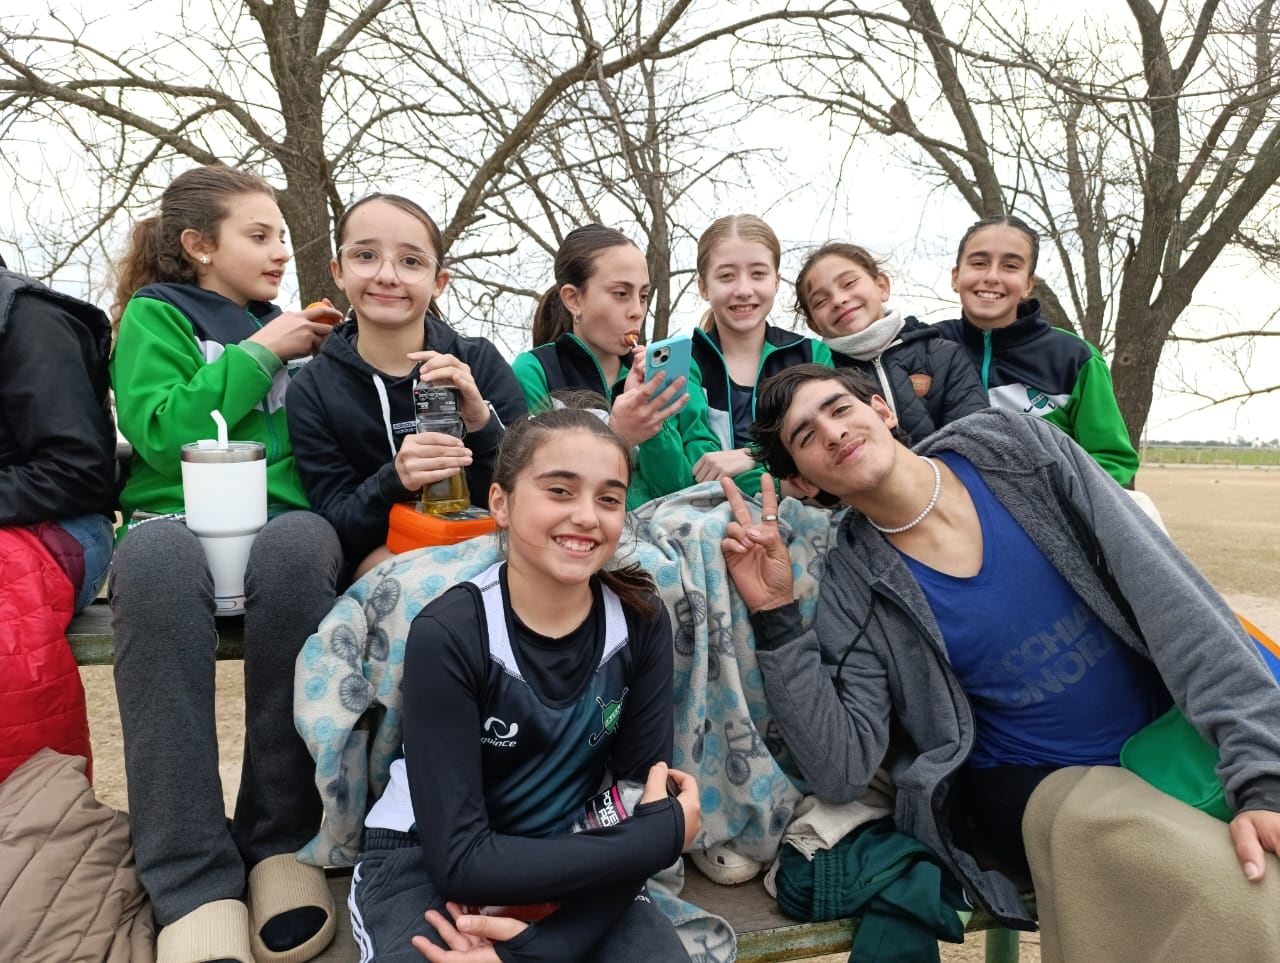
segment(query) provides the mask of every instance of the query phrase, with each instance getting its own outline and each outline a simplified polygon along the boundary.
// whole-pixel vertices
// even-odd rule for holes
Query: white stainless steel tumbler
[[[187,527],[200,539],[214,583],[217,616],[243,614],[245,599],[244,575],[253,540],[267,522],[266,471],[265,447],[262,443],[231,441],[222,446],[210,441],[185,444],[180,452]]]

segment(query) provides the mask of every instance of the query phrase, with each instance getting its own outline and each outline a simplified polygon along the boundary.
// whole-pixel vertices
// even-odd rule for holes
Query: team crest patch
[[[1024,413],[1032,413],[1036,411],[1056,410],[1057,406],[1052,399],[1046,392],[1028,387],[1026,388],[1028,405],[1023,409]]]
[[[596,700],[601,709],[602,730],[593,733],[589,738],[589,746],[595,746],[607,735],[611,735],[616,732],[621,718],[624,701],[629,691],[629,687],[624,689],[618,699],[607,703],[597,695]]]
[[[926,373],[917,373],[909,375],[909,379],[912,385],[915,396],[919,398],[924,398],[927,394],[932,384],[933,377]]]

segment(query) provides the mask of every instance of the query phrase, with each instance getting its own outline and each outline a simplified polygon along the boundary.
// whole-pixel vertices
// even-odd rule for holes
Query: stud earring
[[[206,264],[210,263],[210,258],[206,255],[204,255],[199,258],[201,264]]]

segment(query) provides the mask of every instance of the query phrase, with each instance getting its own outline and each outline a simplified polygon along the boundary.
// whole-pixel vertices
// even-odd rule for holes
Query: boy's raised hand
[[[771,475],[765,472],[761,477],[762,519],[759,524],[753,521],[745,499],[731,478],[722,478],[721,483],[735,519],[728,524],[721,545],[730,576],[749,611],[754,612],[781,607],[794,601],[792,570],[789,553],[779,534],[777,521],[778,503]]]

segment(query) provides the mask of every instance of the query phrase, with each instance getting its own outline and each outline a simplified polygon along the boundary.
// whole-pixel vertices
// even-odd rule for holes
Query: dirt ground
[[[1280,638],[1280,470],[1152,466],[1141,469],[1137,487],[1153,497],[1173,538],[1236,610],[1274,638]],[[122,749],[110,667],[81,668],[88,699],[97,793],[101,800],[119,809],[127,809]],[[243,683],[240,663],[226,662],[218,665],[220,767],[228,810],[232,806],[238,785],[243,717]],[[981,937],[959,947],[942,944],[944,963],[976,963],[984,958]],[[1040,963],[1036,935],[1025,934],[1021,959],[1026,963]],[[843,963],[847,955],[820,958],[812,963]]]

